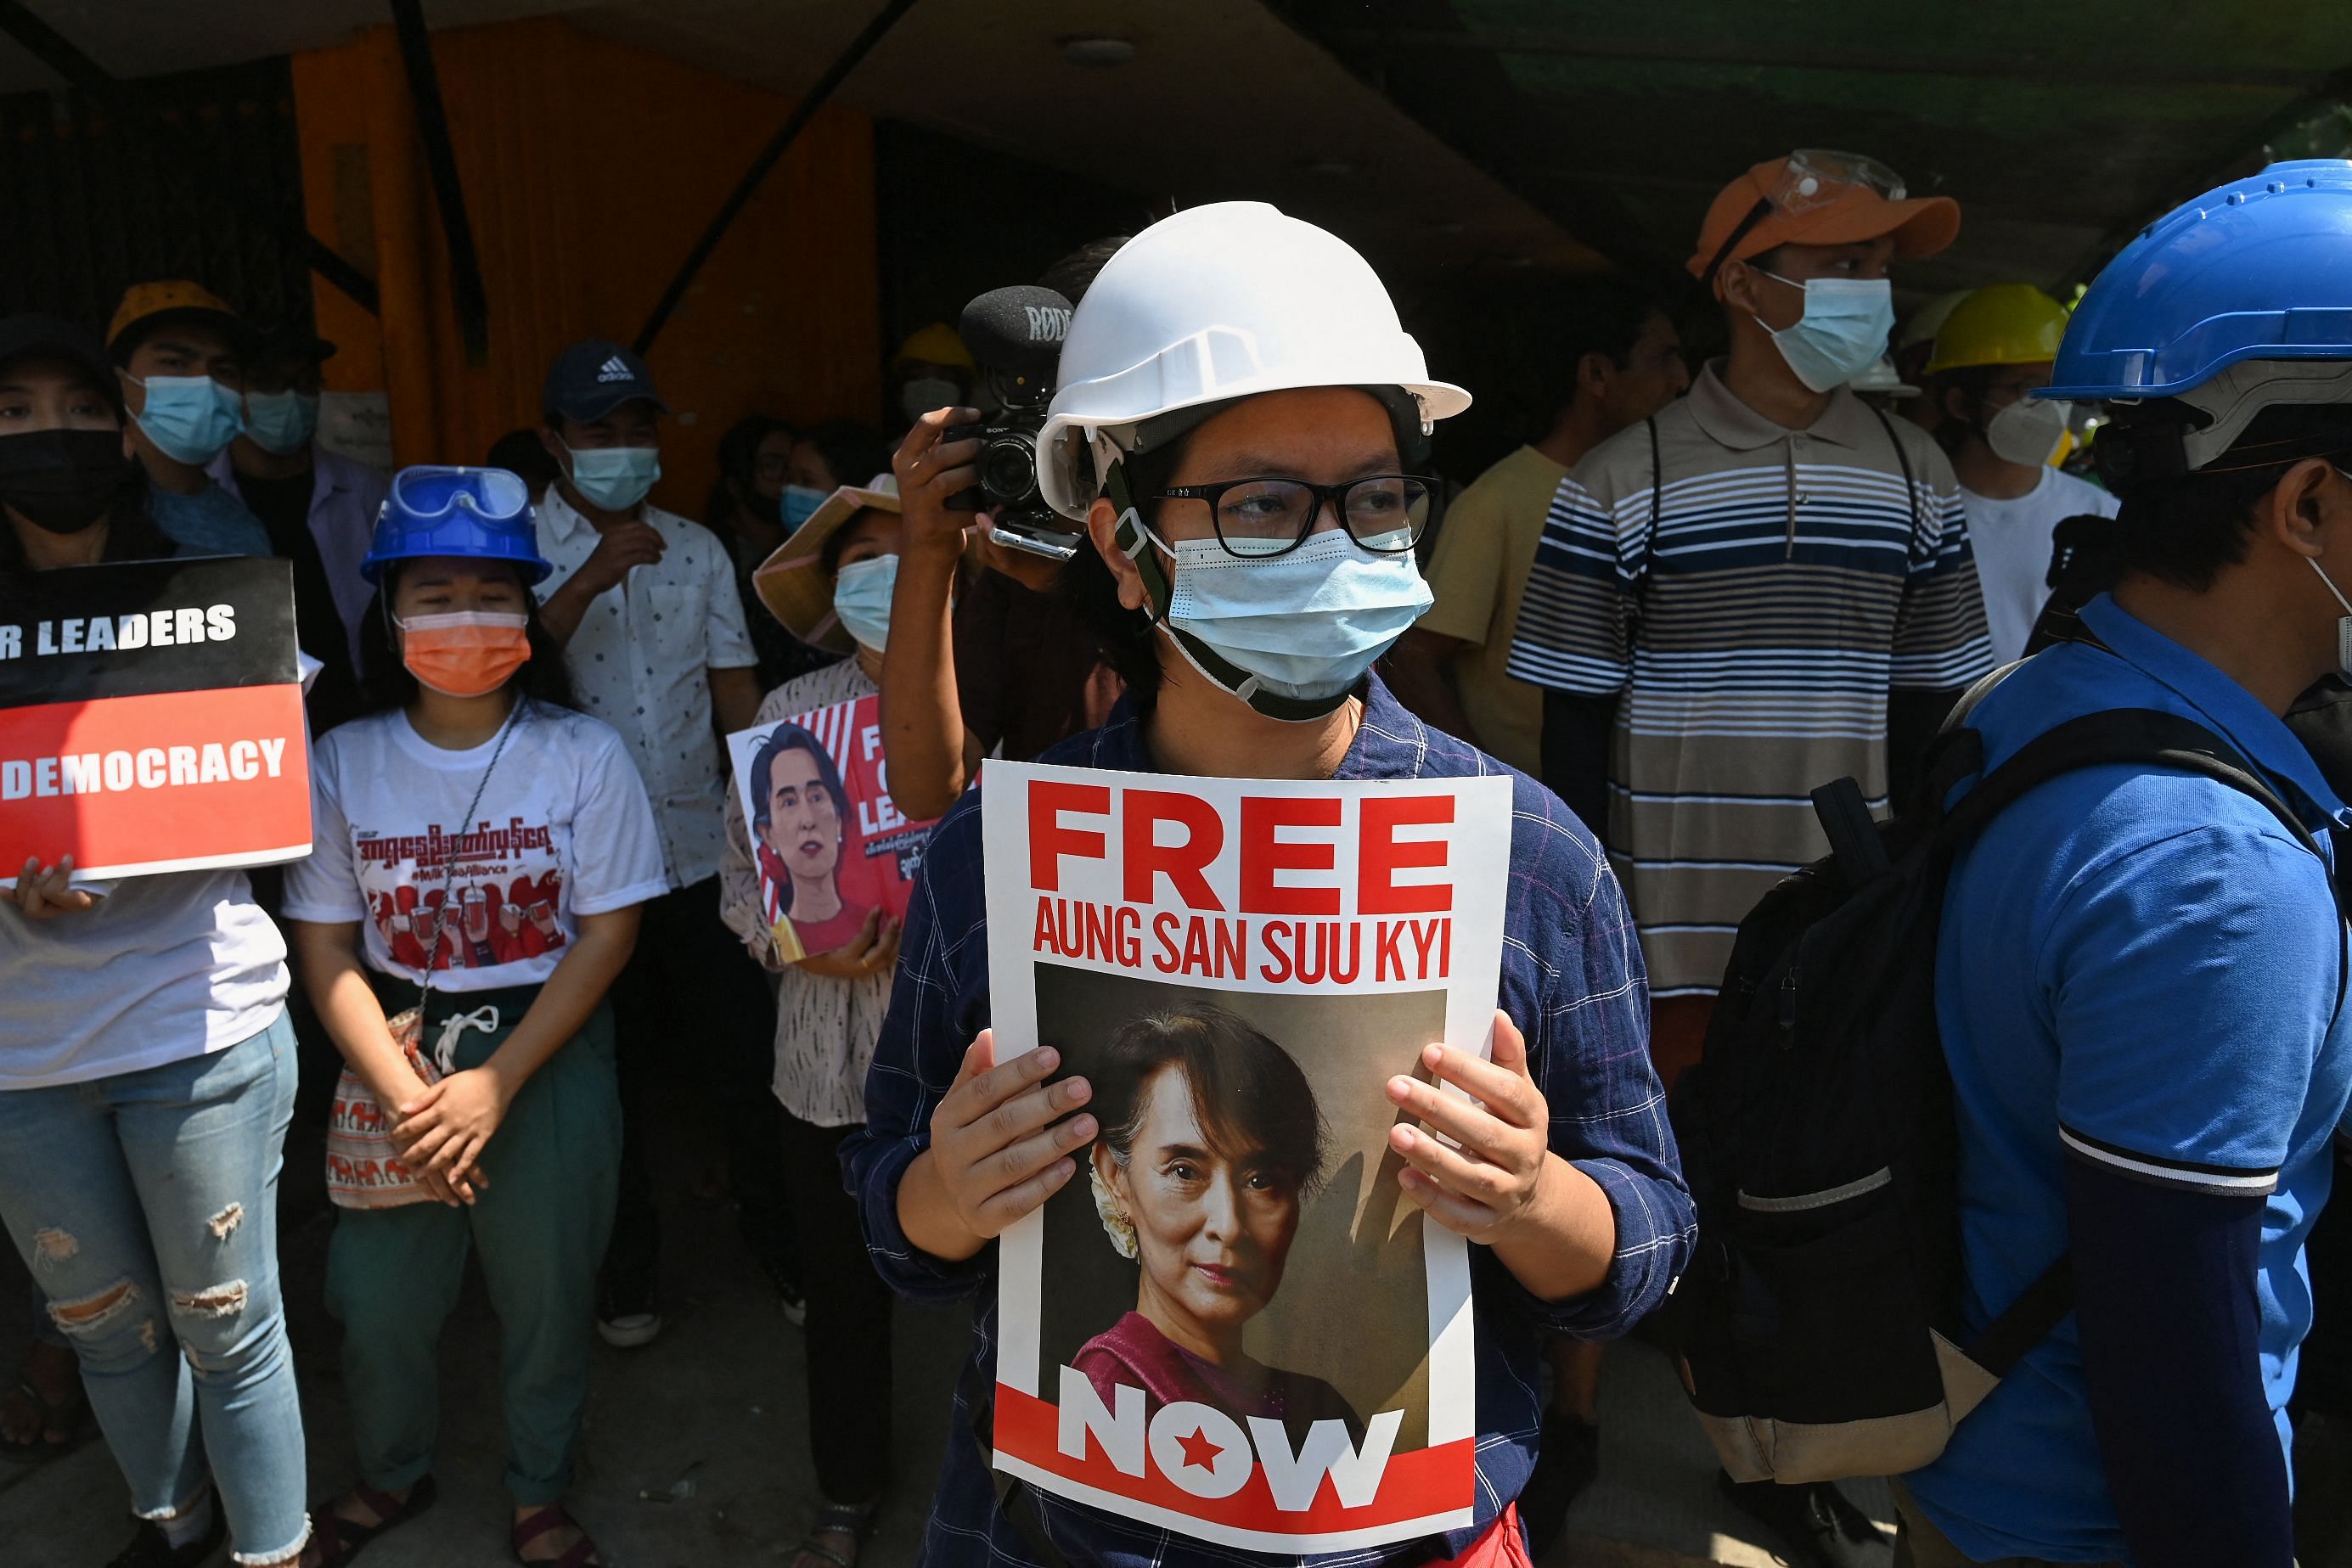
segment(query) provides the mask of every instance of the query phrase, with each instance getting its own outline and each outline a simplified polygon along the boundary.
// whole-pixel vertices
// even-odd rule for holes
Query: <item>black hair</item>
[[[888,451],[880,434],[872,427],[848,419],[832,420],[798,431],[798,438],[814,446],[839,485],[863,486],[889,467]]]
[[[1073,307],[1080,302],[1106,264],[1132,236],[1121,235],[1102,237],[1089,242],[1055,261],[1038,277],[1038,285],[1062,295]]]
[[[1055,590],[1068,611],[1090,634],[1102,659],[1125,684],[1126,693],[1139,713],[1153,708],[1162,680],[1160,642],[1150,610],[1128,608],[1119,599],[1118,582],[1088,534],[1058,575]],[[1120,466],[1138,509],[1147,522],[1156,521],[1160,502],[1148,498],[1165,487],[1189,444],[1189,433],[1157,448],[1123,457]]]
[[[832,530],[820,547],[818,561],[821,571],[828,578],[837,578],[841,566],[841,557],[856,538],[866,513],[879,508],[862,508]]]
[[[1983,427],[1982,411],[1985,397],[1996,375],[2011,367],[1997,365],[1970,365],[1942,371],[1930,378],[1922,392],[1932,400],[1941,421],[1931,434],[1948,455],[1957,456],[1965,447],[1970,436],[1981,434]],[[1948,392],[1959,391],[1969,410],[1967,420],[1954,419],[1946,406]]]
[[[1213,1004],[1195,1001],[1129,1019],[1114,1031],[1091,1075],[1094,1095],[1089,1109],[1096,1114],[1102,1140],[1122,1169],[1127,1166],[1148,1108],[1147,1084],[1163,1069],[1175,1068],[1184,1075],[1202,1129],[1222,1153],[1239,1154],[1264,1148],[1306,1195],[1317,1189],[1322,1177],[1328,1143],[1312,1088],[1297,1063],[1276,1042],[1232,1012]]]
[[[560,471],[554,459],[547,453],[538,429],[525,427],[512,430],[499,437],[490,446],[485,459],[485,466],[507,469],[523,479],[534,502],[553,484]]]
[[[794,427],[785,421],[765,414],[751,414],[739,420],[723,434],[718,444],[716,457],[718,472],[709,491],[702,515],[704,525],[723,538],[730,537],[736,510],[756,494],[756,470],[759,449],[770,436],[779,433],[794,434]]]
[[[2178,473],[2147,455],[2167,449],[2172,438],[2162,427],[2200,423],[2206,416],[2170,399],[2117,406],[2116,423],[2100,430],[2092,450],[2100,472],[2120,501],[2106,571],[2109,583],[2137,573],[2196,593],[2208,590],[2222,570],[2245,561],[2256,523],[2255,507],[2295,464],[2315,457],[2352,460],[2352,410],[2342,404],[2271,405],[2256,414],[2229,448],[2198,470]]]
[[[360,627],[360,717],[404,708],[418,697],[420,685],[402,660],[392,636],[391,606],[406,559],[395,559],[385,564],[378,587],[362,615]],[[545,630],[538,601],[518,567],[515,578],[523,590],[527,639],[531,655],[511,681],[524,699],[558,708],[575,709],[577,705],[562,649]]]
[[[1611,274],[1576,280],[1548,293],[1535,307],[1531,319],[1524,318],[1512,328],[1519,361],[1501,394],[1525,406],[1530,429],[1524,434],[1531,441],[1548,434],[1559,412],[1574,403],[1579,393],[1579,368],[1586,356],[1598,351],[1621,369],[1628,365],[1634,344],[1651,319],[1666,314],[1658,295],[1627,277]]]
[[[845,789],[833,758],[813,733],[798,724],[785,723],[772,731],[755,754],[750,769],[753,809],[752,828],[755,832],[769,826],[771,820],[772,770],[775,759],[788,750],[806,751],[815,762],[819,783],[830,796],[845,838],[849,807]],[[777,890],[781,910],[789,915],[793,893],[789,882]]]

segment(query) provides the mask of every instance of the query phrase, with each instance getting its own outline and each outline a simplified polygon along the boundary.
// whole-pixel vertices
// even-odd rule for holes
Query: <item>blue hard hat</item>
[[[2352,160],[2316,159],[2282,162],[2203,194],[2151,225],[2097,276],[2076,308],[2057,357],[2052,384],[2035,392],[2043,398],[2137,400],[2178,396],[2243,361],[2352,361]]]
[[[370,550],[360,567],[362,577],[372,584],[379,582],[385,563],[421,557],[457,557],[511,562],[520,570],[527,585],[539,583],[551,574],[554,567],[539,554],[528,486],[520,477],[504,469],[417,465],[397,472],[377,517]]]

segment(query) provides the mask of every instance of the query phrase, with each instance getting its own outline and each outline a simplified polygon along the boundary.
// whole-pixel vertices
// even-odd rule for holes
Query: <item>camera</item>
[[[1050,289],[1029,285],[994,289],[970,301],[960,319],[960,334],[984,373],[988,393],[1000,409],[995,418],[978,424],[952,426],[943,433],[943,441],[979,440],[978,483],[946,500],[950,509],[993,513],[992,540],[999,544],[1055,560],[1068,560],[1076,552],[1081,538],[1040,496],[1037,480],[1037,444],[1053,394],[1060,351],[1073,308],[1065,298]]]

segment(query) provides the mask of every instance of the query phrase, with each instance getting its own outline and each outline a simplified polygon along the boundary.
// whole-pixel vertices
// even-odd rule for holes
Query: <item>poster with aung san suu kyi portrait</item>
[[[1507,779],[1317,782],[1195,779],[992,762],[983,796],[993,1028],[999,1059],[1047,1044],[1090,1086],[1098,1131],[1072,1181],[1001,1238],[993,1463],[1041,1490],[1223,1544],[1272,1552],[1328,1552],[1413,1538],[1472,1521],[1475,1355],[1466,1243],[1424,1217],[1399,1187],[1388,1081],[1415,1073],[1430,1042],[1486,1054],[1496,993],[1511,810]]]

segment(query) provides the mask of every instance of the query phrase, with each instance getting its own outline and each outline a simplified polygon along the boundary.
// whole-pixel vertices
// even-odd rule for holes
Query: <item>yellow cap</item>
[[[1951,311],[1937,333],[1934,354],[1926,371],[1930,373],[1968,367],[2017,365],[2046,362],[2055,360],[2067,325],[2067,312],[2056,300],[2030,284],[2011,283],[1986,286],[1969,294]]]
[[[234,335],[242,335],[246,329],[232,306],[197,283],[181,278],[136,284],[128,288],[113,317],[106,336],[110,350],[116,350],[130,330],[157,317],[167,316],[183,319],[215,319],[215,323]]]
[[[894,360],[900,361],[913,361],[967,369],[976,368],[975,361],[955,329],[943,323],[935,322],[913,332],[899,346]]]

